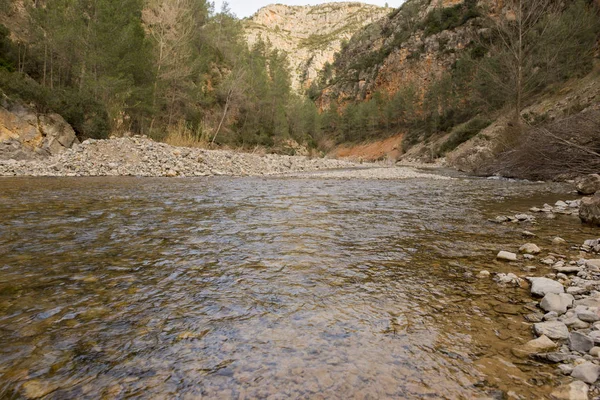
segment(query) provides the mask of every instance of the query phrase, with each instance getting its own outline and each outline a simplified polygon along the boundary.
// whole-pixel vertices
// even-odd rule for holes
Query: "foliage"
[[[482,130],[491,124],[491,120],[481,117],[476,117],[465,123],[454,128],[446,141],[439,147],[438,155],[442,156],[448,152],[453,150],[461,144],[474,137]]]
[[[480,15],[476,0],[467,0],[463,3],[450,7],[437,7],[428,14],[424,20],[421,27],[424,31],[425,37],[429,36],[464,25],[467,21]]]

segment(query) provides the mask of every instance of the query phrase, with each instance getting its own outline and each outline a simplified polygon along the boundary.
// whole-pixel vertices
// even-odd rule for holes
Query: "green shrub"
[[[451,7],[443,8],[437,8],[431,11],[426,17],[422,24],[422,28],[424,31],[426,37],[439,33],[445,30],[453,29],[464,24],[470,19],[478,17],[480,14],[478,9],[476,0],[468,0],[463,4],[459,4]]]

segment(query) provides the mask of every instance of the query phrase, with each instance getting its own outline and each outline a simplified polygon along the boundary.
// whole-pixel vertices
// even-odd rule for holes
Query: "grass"
[[[163,141],[167,144],[179,147],[185,147],[208,148],[210,143],[206,135],[202,133],[200,129],[198,131],[194,131],[181,123],[168,130],[167,134]]]

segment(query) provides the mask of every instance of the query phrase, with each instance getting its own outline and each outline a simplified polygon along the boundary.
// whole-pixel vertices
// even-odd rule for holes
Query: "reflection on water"
[[[530,300],[524,291],[505,289],[470,278],[470,272],[510,268],[492,261],[497,249],[517,246],[519,227],[489,224],[486,219],[511,207],[517,210],[562,197],[569,198],[559,186],[462,179],[450,181],[411,180],[394,182],[243,178],[179,179],[102,178],[98,179],[0,179],[0,397],[105,398],[319,398],[479,398],[509,389],[525,397],[538,398],[550,390],[549,368],[511,360],[507,349],[531,337],[521,315]],[[567,240],[582,240],[587,234],[570,216],[553,223]],[[552,234],[544,221],[532,228],[542,237]]]

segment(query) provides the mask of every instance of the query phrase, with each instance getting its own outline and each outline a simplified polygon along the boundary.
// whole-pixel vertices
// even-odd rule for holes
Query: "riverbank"
[[[360,164],[341,160],[267,154],[263,155],[221,150],[208,150],[184,147],[177,147],[154,141],[141,136],[99,140],[89,139],[80,144],[74,144],[73,147],[53,156],[31,160],[0,160],[0,176],[129,176],[162,177],[211,176],[220,175],[241,176],[272,175],[292,172],[347,168],[358,168]]]
[[[490,276],[500,286],[528,289],[533,300],[526,308],[523,323],[530,325],[535,338],[512,349],[513,356],[556,366],[555,382],[560,383],[552,393],[550,398],[570,400],[596,398],[600,393],[600,284],[600,233],[582,243],[570,243],[557,235],[553,237],[539,237],[535,232],[539,216],[551,223],[558,218],[571,218],[577,214],[581,201],[558,201],[553,205],[546,204],[528,209],[531,214],[522,213],[514,217],[498,216],[492,222],[503,224],[519,224],[524,238],[517,249],[504,248],[496,255],[496,263],[504,263],[515,272],[497,272],[490,274],[486,269],[478,273],[477,278],[486,279]]]
[[[442,176],[421,173],[410,167],[386,167],[376,163],[360,163],[349,160],[268,154],[264,155],[223,150],[207,150],[195,148],[173,146],[163,143],[155,142],[145,137],[136,136],[128,138],[114,138],[106,140],[87,140],[53,156],[31,160],[0,160],[0,176],[51,176],[55,177],[96,176],[184,177],[205,176],[262,176],[281,175],[297,177],[314,177],[338,179],[398,179],[417,178],[450,179]]]

